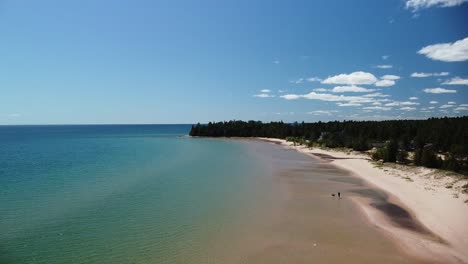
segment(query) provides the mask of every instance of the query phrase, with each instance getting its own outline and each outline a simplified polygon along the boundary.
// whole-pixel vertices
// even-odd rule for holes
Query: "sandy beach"
[[[442,172],[427,168],[398,165],[384,165],[373,162],[367,155],[355,152],[347,153],[341,151],[325,150],[316,148],[310,149],[304,146],[294,146],[292,142],[279,139],[261,138],[262,140],[281,145],[286,148],[294,149],[302,153],[327,161],[331,164],[351,172],[353,176],[363,180],[368,184],[386,193],[378,199],[385,199],[385,206],[380,206],[373,194],[357,196],[351,195],[352,200],[356,203],[366,216],[367,222],[391,238],[402,251],[422,261],[444,263],[468,263],[468,225],[468,203],[467,205],[468,195],[462,191],[462,186],[468,183],[467,179],[458,179],[452,176],[447,176]]]

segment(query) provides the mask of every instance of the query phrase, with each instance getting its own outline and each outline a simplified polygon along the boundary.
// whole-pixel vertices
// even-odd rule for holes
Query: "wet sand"
[[[414,218],[406,209],[391,201],[385,193],[373,188],[344,170],[339,169],[325,160],[317,159],[278,145],[255,141],[245,141],[251,151],[255,152],[269,169],[270,173],[262,176],[269,193],[258,192],[264,201],[253,216],[237,229],[223,245],[215,245],[214,250],[224,253],[206,261],[210,263],[411,263],[431,263],[430,259],[415,258],[407,254],[377,227],[369,222],[356,200],[364,200],[387,216],[392,222],[411,232],[417,233],[435,240],[440,240]],[[336,196],[337,192],[341,193],[341,199]]]
[[[402,252],[418,262],[441,263],[468,263],[468,257],[466,249],[468,238],[466,224],[468,220],[468,209],[463,202],[467,197],[460,191],[459,187],[447,189],[446,184],[462,186],[466,181],[449,178],[436,171],[425,168],[400,166],[401,168],[393,168],[376,166],[369,162],[369,158],[363,154],[317,149],[310,149],[303,146],[295,146],[291,143],[278,139],[260,139],[274,146],[279,145],[286,149],[304,154],[314,160],[319,160],[323,163],[331,165],[347,172],[348,177],[335,177],[333,181],[352,183],[347,195],[361,211],[365,217],[364,221],[385,236]]]

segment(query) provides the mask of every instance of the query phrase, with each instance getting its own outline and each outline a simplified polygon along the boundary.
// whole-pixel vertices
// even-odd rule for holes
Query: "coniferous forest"
[[[261,137],[285,139],[310,146],[321,146],[331,148],[350,148],[357,151],[365,151],[373,149],[372,158],[386,162],[412,163],[418,165],[433,168],[440,168],[467,174],[468,170],[468,116],[458,117],[431,118],[426,120],[400,120],[378,121],[339,121],[308,123],[293,123],[275,122],[265,123],[258,121],[239,121],[211,122],[207,124],[198,124],[191,127],[190,136],[216,137]]]

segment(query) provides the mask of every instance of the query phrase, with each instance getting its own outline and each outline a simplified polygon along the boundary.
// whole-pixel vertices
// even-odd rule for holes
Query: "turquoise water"
[[[255,158],[247,150],[246,143],[226,140],[195,139],[184,136],[191,127],[184,125],[164,125],[116,126],[0,126],[0,263],[187,263],[207,253],[220,230],[229,229],[229,223],[235,222],[239,213],[249,206],[249,198],[254,192],[250,177],[262,171]]]

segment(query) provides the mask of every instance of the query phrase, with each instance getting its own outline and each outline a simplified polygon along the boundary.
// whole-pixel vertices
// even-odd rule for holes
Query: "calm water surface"
[[[249,196],[252,192],[248,178],[262,170],[256,161],[246,150],[246,145],[238,142],[203,139],[184,138],[191,126],[183,125],[152,125],[130,126],[110,126],[0,126],[0,263],[166,263],[183,262],[198,255],[207,254],[206,246],[220,230],[227,229],[239,213],[249,207]]]
[[[107,125],[103,126],[0,126],[0,263],[113,263],[373,263],[414,263],[400,253],[390,241],[366,222],[355,205],[347,196],[360,195],[356,190],[368,188],[354,181],[349,174],[321,161],[275,145],[251,140],[236,140],[193,138],[185,136],[191,128],[186,125]],[[338,201],[329,194],[339,190],[347,197]]]

